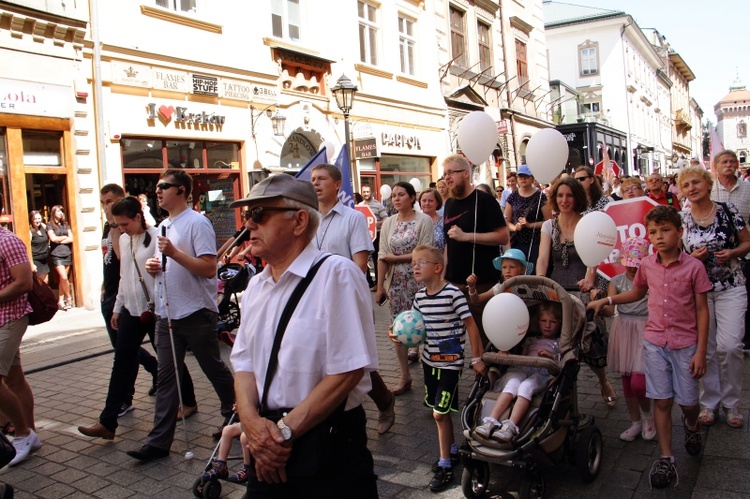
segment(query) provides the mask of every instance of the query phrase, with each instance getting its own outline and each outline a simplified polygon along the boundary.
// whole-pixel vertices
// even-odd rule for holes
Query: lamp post
[[[343,75],[338,79],[336,84],[331,90],[335,98],[338,107],[344,115],[345,131],[345,145],[351,176],[352,190],[354,190],[356,172],[354,170],[350,147],[349,115],[354,99],[356,93],[358,89],[356,85],[353,84],[349,78]]]

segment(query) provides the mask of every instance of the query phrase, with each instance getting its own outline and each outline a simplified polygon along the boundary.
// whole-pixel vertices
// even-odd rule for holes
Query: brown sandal
[[[411,390],[412,386],[412,380],[409,380],[404,382],[396,388],[391,388],[391,392],[396,396],[402,395]]]

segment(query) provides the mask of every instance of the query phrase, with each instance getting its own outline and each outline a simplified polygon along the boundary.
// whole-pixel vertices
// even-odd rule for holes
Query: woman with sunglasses
[[[528,166],[522,164],[517,171],[517,190],[509,195],[506,201],[505,218],[511,233],[510,247],[523,252],[528,262],[535,265],[539,252],[541,228],[545,220],[549,219],[551,214],[548,207],[546,195],[534,186],[534,178]]]
[[[613,202],[612,198],[606,195],[603,191],[602,186],[592,169],[586,166],[579,166],[574,173],[574,178],[581,183],[587,195],[588,201],[588,206],[583,215],[593,211],[600,211],[604,209],[608,203]]]
[[[66,219],[62,205],[56,205],[51,208],[50,215],[50,221],[47,227],[47,234],[50,241],[50,255],[52,264],[58,276],[58,283],[59,299],[58,308],[67,311],[72,307],[73,303],[68,276],[70,267],[72,263],[72,253],[71,248],[73,240],[72,233]]]
[[[398,182],[392,188],[391,200],[398,213],[385,219],[381,229],[376,300],[379,305],[388,300],[393,320],[401,312],[411,309],[418,287],[411,264],[412,252],[419,245],[434,245],[434,228],[432,219],[427,215],[415,212],[416,192],[413,186],[407,182]],[[398,386],[390,390],[396,395],[401,395],[411,390],[412,378],[410,373],[407,347],[399,345],[395,347],[400,369],[400,380]]]

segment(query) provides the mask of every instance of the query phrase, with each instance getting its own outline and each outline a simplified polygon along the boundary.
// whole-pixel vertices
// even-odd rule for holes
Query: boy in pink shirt
[[[672,436],[671,410],[674,400],[680,405],[683,413],[685,450],[692,456],[701,453],[702,441],[698,419],[700,407],[698,401],[698,379],[705,374],[709,317],[707,294],[712,288],[703,264],[698,260],[681,251],[679,245],[682,235],[682,221],[676,209],[670,206],[658,206],[649,211],[645,219],[649,240],[657,252],[643,259],[633,282],[635,289],[621,294],[590,302],[587,308],[592,309],[597,313],[605,305],[629,303],[641,299],[649,292],[648,305],[649,318],[644,333],[644,344],[647,397],[654,399],[654,413],[657,436],[662,456],[653,464],[650,475],[651,485],[656,488],[668,487],[676,474],[671,444]]]

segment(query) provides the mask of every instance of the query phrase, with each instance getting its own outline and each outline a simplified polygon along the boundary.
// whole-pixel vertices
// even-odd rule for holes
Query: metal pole
[[[357,192],[356,186],[358,183],[355,179],[356,173],[355,162],[354,162],[351,154],[350,141],[349,118],[349,112],[344,113],[345,127],[345,144],[347,156],[349,163],[350,172],[351,180],[351,184],[352,192]]]

